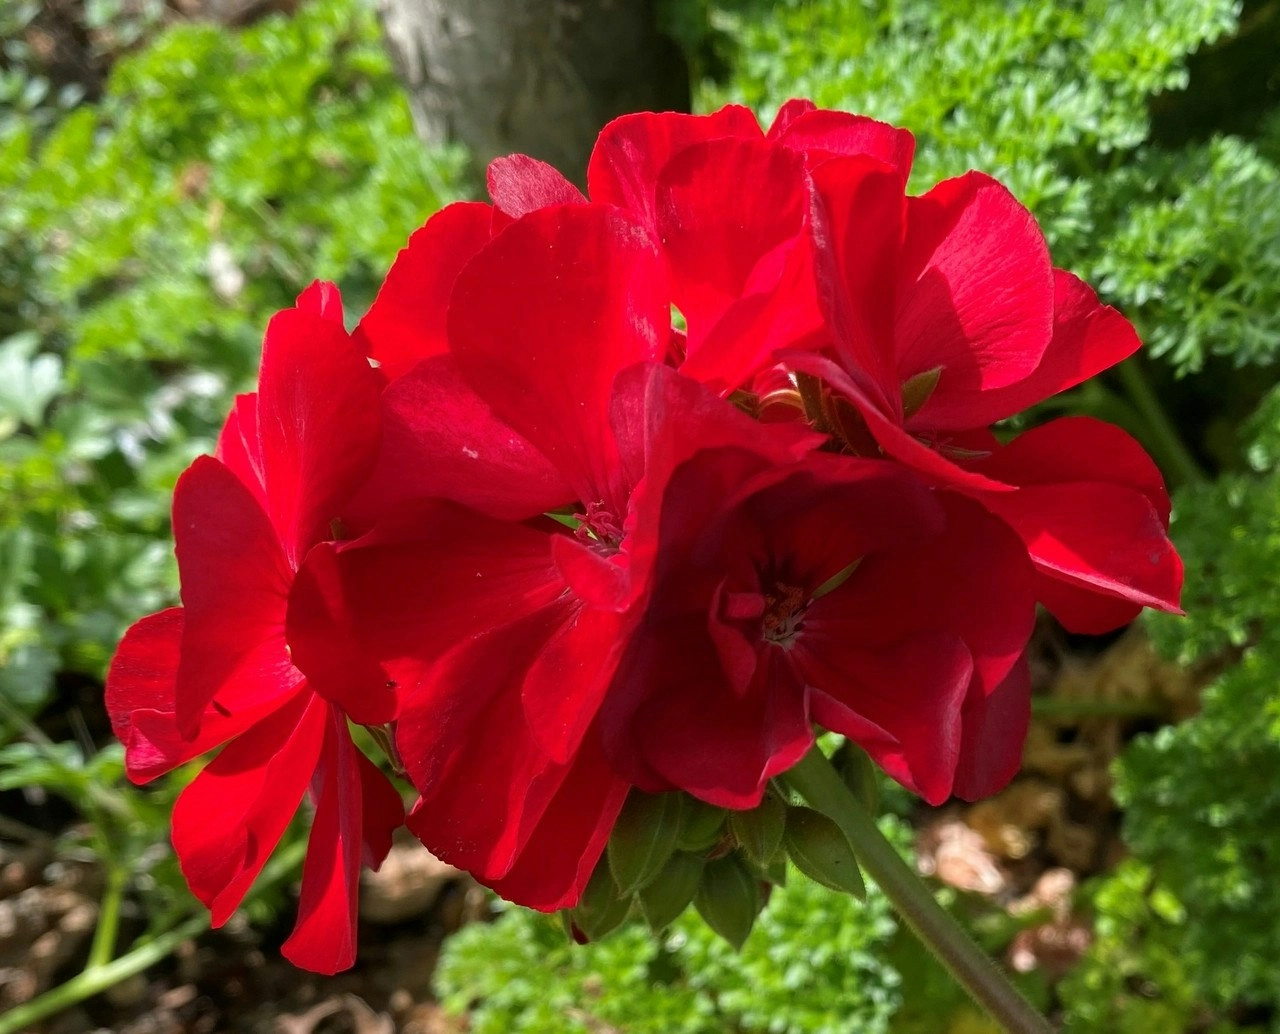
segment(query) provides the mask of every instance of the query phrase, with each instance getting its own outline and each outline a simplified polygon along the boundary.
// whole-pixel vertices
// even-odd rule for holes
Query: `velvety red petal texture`
[[[592,201],[613,204],[628,210],[650,229],[656,225],[654,190],[659,173],[669,160],[686,147],[699,142],[727,137],[758,139],[763,135],[754,114],[745,107],[730,105],[708,115],[693,115],[672,112],[628,114],[613,120],[601,131],[588,165],[588,187]]]
[[[539,210],[513,223],[474,258],[457,278],[448,321],[451,346],[464,376],[497,417],[546,455],[584,502],[604,501],[615,512],[623,510],[629,487],[620,482],[616,447],[607,420],[613,380],[619,370],[638,361],[662,358],[671,321],[665,268],[650,236],[609,205],[559,205]]]
[[[343,308],[340,292],[336,285],[330,282],[315,280],[296,299],[296,308],[306,313],[326,319],[336,324],[340,327],[344,326]]]
[[[922,196],[908,199],[908,218],[899,271],[895,333],[897,372],[901,380],[941,367],[941,377],[919,416],[929,427],[963,429],[980,424],[968,416],[968,408],[987,390],[1004,387],[1031,375],[1049,347],[1053,329],[1054,277],[1045,242],[1032,216],[999,183],[977,172],[943,182]]]
[[[478,202],[456,202],[440,210],[413,234],[392,265],[372,307],[362,319],[353,337],[380,366],[383,374],[392,381],[406,374],[419,360],[447,352],[446,311],[453,284],[461,268],[491,238],[492,207]]]
[[[354,714],[381,722],[398,707],[397,693],[415,694],[435,661],[458,644],[542,610],[564,594],[564,582],[557,569],[546,534],[523,525],[499,521],[449,503],[428,501],[406,506],[387,517],[374,532],[338,550],[328,543],[313,549],[300,573],[290,602],[289,637],[296,663],[317,678],[316,690]]]
[[[808,166],[813,167],[832,157],[854,155],[871,157],[895,169],[900,186],[905,186],[914,155],[914,138],[910,132],[864,116],[829,110],[788,111],[784,122],[785,105],[768,133],[769,138],[787,147],[804,153]]]
[[[808,199],[801,155],[757,139],[726,138],[692,145],[679,153],[661,172],[656,187],[657,231],[672,272],[673,302],[687,320],[687,374],[710,381],[726,392],[740,385],[777,350],[796,344],[819,329],[820,320],[812,288],[807,294],[798,272],[809,273],[808,243],[802,236],[807,221]],[[731,344],[727,337],[710,364],[704,354],[708,340],[724,318],[733,313],[736,317]],[[733,310],[750,305],[750,318]],[[754,184],[750,191],[741,190],[742,183]]]
[[[292,573],[269,520],[248,488],[223,463],[202,456],[181,476],[175,489],[173,524],[185,617],[177,680],[175,711],[179,728],[184,736],[194,737],[206,708],[217,696],[224,711],[235,712],[249,702],[290,690],[299,680],[288,659],[284,637],[285,608]]]
[[[431,497],[456,501],[492,516],[511,519],[525,519],[574,502],[574,494],[559,473],[537,449],[494,416],[490,408],[463,379],[451,354],[428,358],[388,387],[382,397],[383,415],[382,444],[376,464],[365,485],[343,514],[350,533],[367,531],[380,516],[402,502]]]
[[[526,155],[515,154],[494,159],[487,168],[487,184],[489,193],[495,207],[509,219],[515,219],[544,207],[560,204],[586,203],[586,198],[565,176],[549,164]]]
[[[332,537],[331,524],[371,469],[377,451],[380,433],[380,379],[338,323],[295,309],[277,314],[269,324],[264,343],[258,394],[258,426],[269,511],[290,563],[296,568],[305,552],[315,542]]]
[[[235,473],[245,486],[249,488],[265,512],[268,507],[261,457],[261,450],[258,429],[257,392],[236,396],[231,410],[220,434],[214,456]]]
[[[964,800],[975,801],[996,794],[1009,783],[1019,768],[1031,714],[1031,684],[1029,667],[1024,656],[1001,682],[988,693],[971,693],[965,702],[962,714],[963,733],[953,793]]]
[[[1016,492],[984,497],[984,503],[1019,533],[1036,565],[1049,580],[1041,580],[1042,601],[1072,630],[1098,632],[1121,626],[1137,614],[1130,606],[1117,606],[1114,600],[1178,612],[1183,573],[1180,559],[1168,538],[1169,500],[1159,470],[1138,444],[1122,430],[1091,418],[1077,417],[1053,421],[1027,432],[973,467],[1021,488]],[[1073,587],[1104,597],[1094,605],[1069,588]]]
[[[182,736],[176,718],[176,682],[183,635],[183,609],[171,608],[140,620],[128,630],[114,656],[106,679],[105,704],[115,733],[125,746],[126,775],[135,783],[144,783],[218,746],[245,731],[280,705],[280,686],[274,681],[269,682],[262,699],[230,713],[209,705],[200,717],[199,733],[193,738]]]
[[[236,909],[282,835],[299,804],[321,756],[329,705],[310,694],[302,694],[229,744],[180,795],[173,812],[173,843],[184,875],[193,893],[211,910],[214,926],[222,926]]]
[[[1132,324],[1113,308],[1101,304],[1092,289],[1070,273],[1054,269],[1054,317],[1052,337],[1039,364],[1028,376],[1005,387],[985,390],[968,405],[965,415],[971,426],[987,425],[1015,414],[1060,392],[1076,386],[1129,357],[1140,348],[1140,341]],[[927,402],[918,415],[908,422],[908,426],[931,426],[930,406]]]

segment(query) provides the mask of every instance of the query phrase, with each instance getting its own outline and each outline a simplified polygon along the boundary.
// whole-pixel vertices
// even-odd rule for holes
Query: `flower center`
[[[762,618],[761,633],[764,640],[783,646],[789,646],[801,628],[801,620],[810,602],[808,594],[803,589],[792,586],[776,584],[772,592],[765,594],[765,612]]]
[[[612,555],[619,552],[623,534],[622,524],[612,512],[606,509],[603,501],[587,503],[586,513],[574,513],[572,518],[579,523],[574,530],[575,537],[594,550],[605,555]]]

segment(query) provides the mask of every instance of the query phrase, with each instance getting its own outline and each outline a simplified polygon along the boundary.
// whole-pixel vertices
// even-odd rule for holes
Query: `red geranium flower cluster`
[[[989,426],[1116,363],[1139,347],[1132,326],[1071,274],[1055,269],[1034,219],[997,181],[972,172],[913,197],[905,193],[914,140],[905,130],[793,100],[765,133],[747,110],[625,116],[604,129],[588,168],[589,200],[548,165],[517,155],[489,167],[490,203],[451,204],[413,235],[354,334],[344,332],[336,289],[316,284],[267,328],[258,393],[237,400],[213,458],[199,458],[178,482],[173,511],[184,606],[143,619],[125,637],[108,678],[108,706],[139,781],[226,743],[177,802],[173,840],[191,887],[222,922],[237,905],[307,790],[316,804],[296,931],[284,950],[298,965],[329,971],[351,964],[358,868],[380,862],[404,813],[389,783],[352,743],[349,721],[380,729],[419,795],[407,823],[432,851],[517,902],[548,911],[576,904],[630,791],[682,791],[720,808],[751,809],[825,728],[850,738],[894,778],[932,803],[995,793],[1016,771],[1030,711],[1025,649],[1038,601],[1078,632],[1117,628],[1145,606],[1176,610],[1182,570],[1166,535],[1170,504],[1154,464],[1125,432],[1088,418],[1058,419],[1004,442]]]

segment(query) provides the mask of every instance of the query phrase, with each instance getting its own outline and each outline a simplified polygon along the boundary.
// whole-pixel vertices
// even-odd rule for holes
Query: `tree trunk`
[[[384,31],[396,69],[408,92],[418,135],[428,144],[461,143],[479,165],[506,153],[522,152],[547,161],[581,184],[592,144],[602,125],[617,115],[636,110],[689,110],[688,69],[677,46],[657,30],[653,0],[378,0]]]

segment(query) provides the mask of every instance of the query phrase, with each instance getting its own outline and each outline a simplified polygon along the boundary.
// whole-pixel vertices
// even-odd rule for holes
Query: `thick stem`
[[[209,914],[200,914],[107,964],[86,969],[70,980],[7,1012],[0,1016],[0,1034],[17,1034],[43,1019],[93,996],[134,975],[143,971],[175,950],[184,942],[200,934],[210,926]]]
[[[862,868],[878,886],[910,928],[958,982],[1009,1034],[1052,1034],[1052,1027],[1023,997],[1005,975],[934,898],[920,877],[910,869],[877,827],[873,819],[817,746],[782,778],[812,806],[835,820],[846,834]]]

